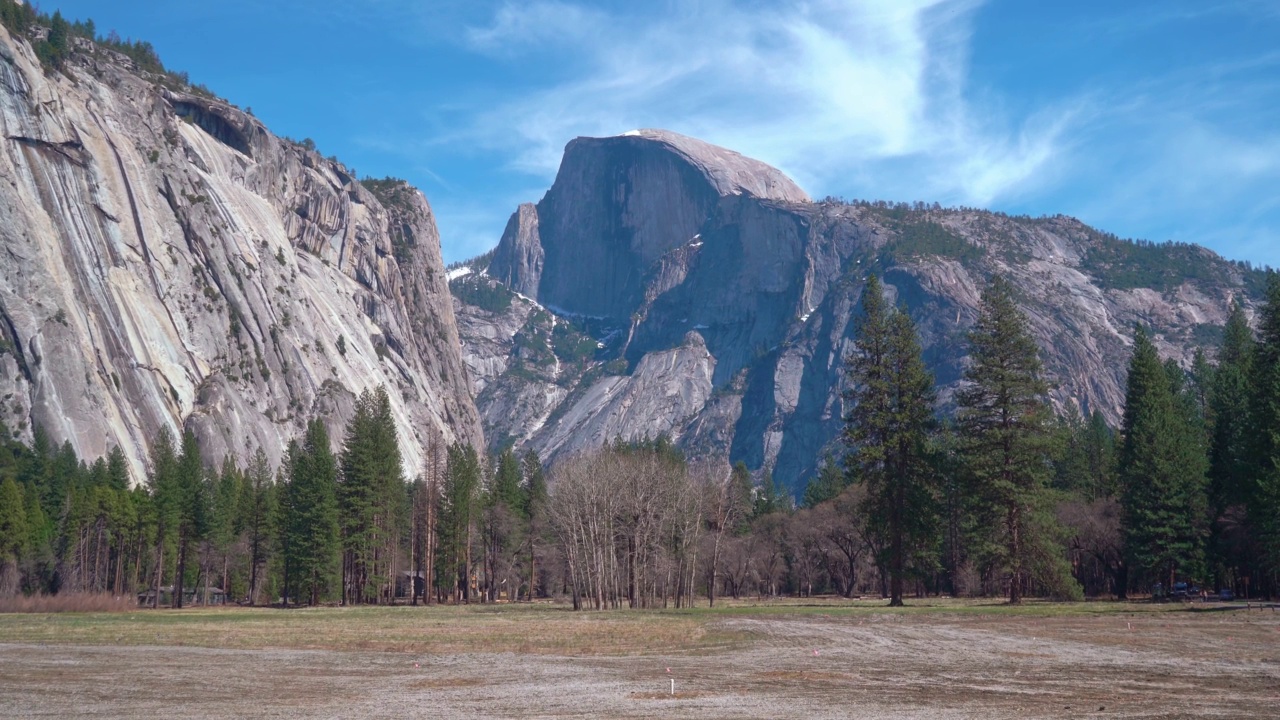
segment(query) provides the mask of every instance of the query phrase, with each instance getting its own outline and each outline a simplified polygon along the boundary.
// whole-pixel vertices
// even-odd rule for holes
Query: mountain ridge
[[[38,423],[55,443],[69,442],[80,457],[102,456],[113,444],[124,449],[135,483],[146,477],[148,447],[158,432],[193,430],[211,464],[230,454],[244,460],[259,445],[276,464],[309,415],[325,415],[336,441],[359,392],[380,384],[388,387],[409,474],[416,473],[431,439],[484,442],[462,363],[433,214],[423,194],[398,181],[365,188],[348,168],[302,144],[276,137],[255,117],[110,49],[78,37],[59,68],[46,71],[29,40],[0,27],[0,178],[0,205],[9,221],[0,231],[0,248],[10,258],[0,270],[0,313],[7,338],[0,350],[0,392],[6,399],[3,421],[27,442]]]
[[[602,423],[627,441],[665,432],[687,449],[747,462],[757,473],[768,469],[795,490],[834,446],[844,409],[842,359],[852,349],[851,330],[862,283],[869,271],[881,275],[894,303],[904,303],[916,321],[945,409],[950,403],[966,362],[964,332],[974,320],[984,279],[997,272],[1014,279],[1041,345],[1059,411],[1102,412],[1114,425],[1123,402],[1123,367],[1135,322],[1154,326],[1163,352],[1189,366],[1195,347],[1207,344],[1237,298],[1250,307],[1262,274],[1195,246],[1127,243],[1066,216],[1032,218],[961,208],[876,202],[796,201],[717,189],[687,178],[709,173],[673,149],[654,158],[656,144],[630,149],[623,136],[570,142],[556,180],[540,202],[519,207],[486,268],[488,278],[459,278],[453,286],[497,281],[536,302],[551,318],[541,332],[553,333],[557,322],[574,322],[604,346],[576,377],[563,377],[562,364],[535,368],[516,351],[517,377],[498,369],[499,335],[482,311],[457,300],[466,360],[483,392],[476,398],[493,442],[514,442],[552,459],[600,443]],[[690,332],[708,347],[711,391],[685,393],[682,404],[659,400],[628,404],[629,425],[592,420],[598,414],[620,417],[609,396],[634,384],[661,389],[676,378],[640,366],[649,357],[687,347]],[[582,433],[546,430],[547,421],[579,420]],[[602,377],[603,368],[621,360],[627,371]],[[516,334],[539,331],[532,311],[521,328]],[[606,278],[578,291],[585,272]],[[522,427],[510,413],[518,405],[529,411]],[[471,343],[477,332],[488,335],[486,347]],[[659,417],[675,407],[676,419]]]

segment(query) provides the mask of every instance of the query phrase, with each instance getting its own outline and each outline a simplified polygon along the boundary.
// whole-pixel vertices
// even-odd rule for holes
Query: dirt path
[[[710,629],[743,639],[727,648],[620,656],[573,656],[502,652],[437,654],[319,650],[12,644],[0,645],[0,715],[18,717],[131,717],[155,714],[171,717],[661,717],[722,718],[791,717],[1049,718],[1070,717],[1276,717],[1280,709],[1280,614],[1252,612],[1033,617],[986,615],[745,616],[707,619]],[[670,678],[675,678],[677,695],[670,697]]]

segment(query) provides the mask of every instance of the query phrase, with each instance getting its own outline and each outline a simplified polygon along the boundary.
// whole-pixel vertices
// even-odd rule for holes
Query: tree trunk
[[[159,605],[163,570],[163,544],[157,546],[157,557],[155,577],[153,578],[154,587],[153,608],[158,609]]]
[[[187,551],[187,543],[185,539],[179,542],[179,554],[177,567],[174,584],[174,595],[173,604],[175,608],[181,609],[183,605],[185,566]]]
[[[429,592],[434,586],[436,542],[435,493],[434,483],[428,486],[427,516],[424,545],[424,602],[428,605],[432,604],[434,594]]]
[[[1019,510],[1015,503],[1009,510],[1009,521],[1012,574],[1010,586],[1009,604],[1013,605],[1020,604],[1023,595],[1022,580],[1023,576]]]
[[[465,602],[469,604],[471,600],[472,553],[471,550],[471,524],[468,522],[465,535],[464,560],[463,595]]]
[[[529,567],[529,577],[527,599],[531,602],[536,598],[536,552],[533,537],[533,531],[531,527],[530,532],[530,543],[529,556],[530,560]]]

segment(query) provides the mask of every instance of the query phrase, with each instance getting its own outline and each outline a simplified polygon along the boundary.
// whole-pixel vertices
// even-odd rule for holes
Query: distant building
[[[183,588],[183,606],[196,606],[205,605],[206,593],[208,598],[208,606],[226,605],[226,594],[224,590],[216,587],[202,588]],[[160,606],[173,606],[174,587],[170,585],[160,587]],[[148,607],[154,605],[155,589],[148,589],[138,593],[138,606]]]
[[[402,571],[396,578],[394,593],[396,598],[407,598],[418,596],[422,596],[425,588],[424,574],[421,572]],[[410,594],[412,588],[412,596]]]

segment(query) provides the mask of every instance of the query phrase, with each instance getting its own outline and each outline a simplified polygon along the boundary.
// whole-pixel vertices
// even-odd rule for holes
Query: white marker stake
[[[670,681],[671,685],[671,695],[674,696],[674,681],[673,677]]]

